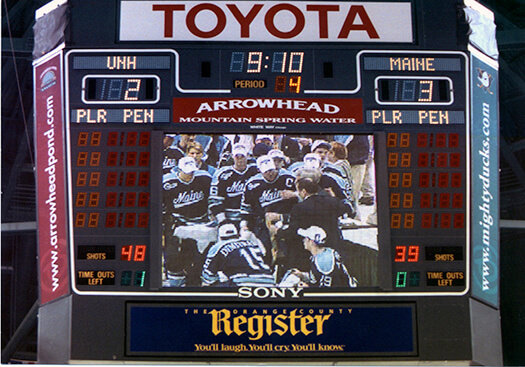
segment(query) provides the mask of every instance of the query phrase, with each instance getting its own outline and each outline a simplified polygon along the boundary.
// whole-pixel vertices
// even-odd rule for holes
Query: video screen
[[[165,134],[163,138],[162,187],[163,209],[163,243],[162,260],[163,288],[192,287],[308,287],[345,289],[349,291],[378,286],[378,240],[377,209],[373,135],[319,135],[195,134]]]

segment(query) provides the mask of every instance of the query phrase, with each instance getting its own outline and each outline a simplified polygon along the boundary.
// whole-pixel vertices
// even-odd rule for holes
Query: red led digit
[[[419,259],[419,246],[409,246],[408,249],[408,262],[417,262]]]
[[[133,261],[145,261],[146,247],[145,245],[136,245],[135,248],[135,252],[134,256]]]
[[[131,207],[135,206],[136,197],[136,193],[134,192],[128,192],[130,193],[126,193],[125,204],[126,207]]]
[[[127,172],[126,175],[125,187],[126,186],[128,187],[135,186],[137,176],[137,172]]]
[[[118,152],[112,151],[113,152],[108,152],[107,162],[107,166],[116,166],[118,161]]]
[[[129,132],[127,136],[126,145],[129,146],[135,146],[137,141],[138,133],[136,132]]]
[[[441,148],[447,147],[446,146],[447,138],[447,134],[443,133],[437,133],[436,136],[436,142],[435,146]]]
[[[429,154],[427,153],[419,153],[418,158],[418,167],[428,167],[429,158]]]
[[[429,229],[427,228],[432,228],[432,214],[430,213],[423,213],[422,216],[421,227],[424,228]]]
[[[134,212],[130,213],[126,213],[125,217],[125,221],[124,226],[127,228],[131,228],[135,226],[136,218],[136,213]]]
[[[126,155],[126,166],[134,166],[136,165],[137,157],[137,152],[128,152]]]
[[[101,137],[101,132],[93,132],[91,137],[90,146],[98,146],[100,145]]]
[[[451,186],[451,187],[456,188],[460,188],[461,186],[461,182],[462,174],[460,173],[452,173]]]
[[[117,193],[115,192],[109,192],[107,195],[106,203],[106,207],[116,207],[117,201]]]
[[[150,175],[149,172],[140,172],[139,175],[138,186],[143,187],[145,187],[149,186],[149,179]]]
[[[455,193],[453,194],[452,203],[452,207],[455,208],[462,208],[463,206],[463,194],[461,193]]]
[[[111,228],[116,226],[117,218],[117,214],[113,212],[109,212],[111,213],[107,213],[106,218],[105,226]]]
[[[124,261],[131,261],[132,257],[133,246],[131,245],[124,245],[121,250],[121,260]]]
[[[427,145],[428,138],[428,134],[426,133],[418,133],[417,136],[417,147],[426,147]]]
[[[387,147],[396,147],[397,145],[397,133],[388,133],[387,136]]]
[[[108,146],[116,146],[118,142],[118,133],[116,132],[109,132],[108,136],[107,145]]]
[[[438,153],[437,156],[437,167],[447,167],[448,156],[447,153]]]
[[[137,227],[141,228],[145,228],[148,227],[149,221],[149,213],[139,213]]]
[[[455,213],[454,216],[454,222],[453,224],[454,228],[460,228],[458,229],[464,228],[465,216],[465,214],[463,213]]]
[[[452,133],[450,134],[449,135],[449,139],[448,146],[451,148],[457,148],[459,145],[459,134],[457,133]]]
[[[420,173],[419,180],[419,187],[429,187],[430,181],[430,176],[428,172],[423,172],[425,173]]]
[[[388,167],[397,167],[398,155],[398,153],[389,153],[388,156]]]
[[[395,249],[395,254],[394,261],[397,262],[404,262],[406,258],[406,246],[396,246]]]
[[[116,186],[117,184],[117,179],[118,177],[117,172],[108,172],[108,173],[106,184],[106,186],[112,187],[110,186]]]
[[[460,153],[451,153],[450,156],[450,167],[460,167],[460,157],[461,157]]]
[[[150,140],[150,132],[142,132],[140,133],[139,142],[139,146],[149,146]]]
[[[450,194],[448,193],[440,193],[439,196],[439,207],[442,208],[449,208],[450,204]]]
[[[430,208],[431,206],[431,194],[429,193],[422,193],[421,196],[420,203],[420,207],[423,208]]]
[[[442,213],[441,218],[441,228],[450,228],[451,224],[451,221],[452,217],[450,213]]]
[[[139,193],[138,203],[137,206],[140,207],[147,207],[149,203],[149,193],[145,192],[140,192],[142,193]]]
[[[139,161],[138,165],[144,167],[149,166],[149,162],[150,154],[149,152],[141,152],[139,156]]]
[[[449,174],[445,172],[440,172],[438,178],[438,185],[441,189],[442,188],[448,187],[449,181]]]

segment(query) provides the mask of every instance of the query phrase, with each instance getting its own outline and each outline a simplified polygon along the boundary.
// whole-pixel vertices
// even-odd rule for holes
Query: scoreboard
[[[393,2],[239,1],[69,1],[54,1],[37,13],[37,24],[54,20],[56,29],[40,31],[44,37],[63,32],[63,42],[44,50],[34,62],[40,265],[39,361],[45,363],[108,361],[132,362],[207,361],[275,362],[280,361],[373,363],[382,360],[407,363],[454,361],[461,363],[501,364],[498,293],[497,190],[497,61],[468,31],[488,31],[476,21],[492,14],[474,1],[447,1],[432,5],[418,0]],[[332,199],[347,209],[343,216],[319,204],[309,218],[300,215],[310,198],[301,196],[300,177],[313,172],[333,186],[324,186],[326,204]],[[325,248],[336,251],[331,260],[322,259],[303,249],[304,224],[321,226],[328,235]],[[274,152],[278,155],[268,177],[261,159]],[[235,224],[235,241],[222,236],[224,223]],[[333,276],[336,267],[344,269],[348,280],[341,286]],[[337,240],[323,223],[335,217]],[[181,158],[190,157],[195,169],[187,171]],[[320,163],[310,170],[311,153]],[[342,146],[346,156],[337,158],[337,148]],[[223,212],[224,202],[236,203]],[[232,175],[241,177],[228,187]],[[251,270],[239,270],[241,262]]]

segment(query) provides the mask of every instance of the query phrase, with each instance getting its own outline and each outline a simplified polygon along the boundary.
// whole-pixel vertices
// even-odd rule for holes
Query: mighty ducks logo
[[[57,71],[57,67],[53,66],[46,69],[41,73],[40,78],[40,91],[42,92],[48,89],[53,86],[57,83],[57,77],[56,75]]]
[[[492,85],[494,79],[491,74],[490,75],[487,71],[480,68],[477,68],[478,74],[477,78],[479,82],[477,85],[480,88],[486,93],[488,93],[492,95],[493,93],[490,89]]]

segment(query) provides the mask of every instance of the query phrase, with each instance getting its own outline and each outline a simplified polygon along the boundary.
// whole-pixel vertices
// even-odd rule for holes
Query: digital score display
[[[444,79],[433,79],[403,78],[390,78],[380,77],[377,81],[378,88],[377,93],[377,99],[380,104],[385,104],[389,103],[394,104],[448,104],[452,102],[452,93],[450,80]]]
[[[234,128],[256,142],[255,128],[268,132],[275,142],[281,138],[267,129],[277,127],[297,141],[304,138],[313,141],[312,134],[325,141],[351,141],[354,133],[368,135],[375,155],[375,177],[384,177],[386,181],[376,183],[375,210],[379,210],[377,229],[378,240],[370,241],[371,252],[387,254],[378,257],[383,261],[361,278],[360,288],[344,290],[349,294],[425,294],[429,292],[460,294],[466,290],[468,251],[466,238],[468,193],[466,164],[465,57],[460,53],[405,55],[401,53],[315,50],[262,49],[209,50],[195,59],[195,49],[129,53],[72,51],[67,55],[69,90],[73,224],[78,287],[80,291],[96,289],[126,292],[163,288],[165,292],[176,295],[180,286],[186,282],[197,290],[203,288],[200,283],[188,280],[194,267],[185,268],[184,282],[175,281],[166,269],[169,255],[155,241],[167,241],[157,228],[168,226],[168,221],[157,222],[166,210],[158,199],[152,200],[152,190],[160,190],[164,177],[153,167],[161,165],[163,140],[172,135],[176,142],[187,133],[194,133],[208,156],[211,142],[229,145],[222,154],[227,157],[234,142],[224,130],[183,122],[207,120],[196,116],[202,113],[220,112],[221,119],[239,120],[236,110],[252,110],[252,115],[274,113],[281,119],[284,113],[276,108],[301,109],[300,115],[338,112],[339,100],[326,97],[331,95],[362,100],[362,123],[340,129],[337,125],[253,124],[239,125]],[[189,111],[195,96],[201,101],[192,116],[178,121],[169,115],[180,110]],[[350,225],[344,224],[343,235],[351,241],[368,243],[356,236]],[[117,242],[92,244],[92,235],[104,233]],[[302,292],[323,295],[331,292],[312,288]],[[379,268],[390,269],[388,277],[377,278]],[[195,186],[187,198],[200,195]],[[152,264],[158,264],[160,270],[152,271]],[[254,99],[237,99],[240,94]],[[177,106],[179,98],[187,106]],[[202,192],[208,196],[211,185]],[[217,162],[213,170],[221,168]],[[214,96],[207,102],[205,96]]]
[[[84,85],[83,102],[88,104],[91,103],[97,103],[101,104],[108,103],[148,103],[152,104],[159,101],[160,78],[156,76],[147,77],[147,76],[142,77],[138,75],[133,77],[119,77],[113,76],[109,77],[103,76],[88,76],[84,78]]]

